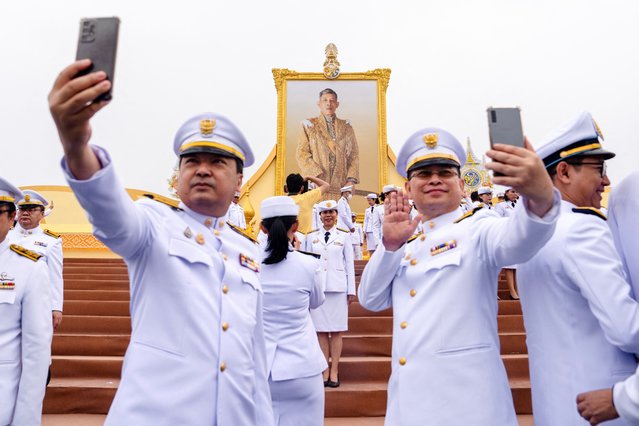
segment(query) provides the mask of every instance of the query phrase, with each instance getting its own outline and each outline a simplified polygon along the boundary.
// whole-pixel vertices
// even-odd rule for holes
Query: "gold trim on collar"
[[[190,148],[197,147],[211,147],[215,148],[231,153],[239,158],[243,161],[245,161],[245,156],[239,151],[233,148],[226,145],[215,142],[205,141],[193,141],[195,142],[190,142],[181,146],[179,151],[182,152]]]
[[[590,150],[595,149],[601,148],[601,144],[599,143],[594,143],[592,144],[591,144],[579,147],[569,150],[560,152],[559,156],[560,158],[564,158],[568,156],[573,154]]]
[[[433,158],[439,158],[452,160],[458,163],[459,165],[459,160],[454,156],[450,154],[436,153],[432,154],[430,154],[423,156],[417,158],[407,165],[406,170],[406,172],[414,165],[419,162],[425,160]]]

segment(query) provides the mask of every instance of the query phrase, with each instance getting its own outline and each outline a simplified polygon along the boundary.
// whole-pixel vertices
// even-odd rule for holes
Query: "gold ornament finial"
[[[426,134],[423,138],[424,141],[426,145],[429,149],[433,149],[437,146],[438,138],[437,134],[433,133],[429,134]]]
[[[338,50],[335,44],[330,43],[325,47],[325,52],[326,58],[323,65],[323,73],[325,77],[329,79],[333,79],[337,78],[340,74],[340,64],[338,60],[337,61]]]
[[[200,133],[204,136],[212,135],[213,133],[213,129],[215,128],[216,124],[216,120],[212,119],[204,119],[200,121]]]

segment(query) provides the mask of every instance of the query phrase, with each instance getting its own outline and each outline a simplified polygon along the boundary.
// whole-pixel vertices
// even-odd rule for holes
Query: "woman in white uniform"
[[[327,361],[331,360],[330,369],[323,373],[325,387],[336,387],[340,385],[338,371],[342,348],[342,332],[348,330],[348,306],[355,296],[354,263],[352,245],[349,231],[337,228],[337,201],[327,200],[320,203],[318,207],[322,223],[321,227],[310,232],[306,237],[305,250],[321,255],[321,269],[322,281],[325,285],[326,301],[321,307],[311,310],[311,316],[317,332],[321,348]]]
[[[269,369],[269,382],[276,426],[295,426],[299,425],[322,426],[324,417],[324,394],[322,374],[327,365],[315,335],[315,330],[310,317],[309,308],[318,308],[324,301],[324,287],[320,272],[320,264],[315,255],[294,251],[292,244],[298,226],[297,217],[299,209],[291,197],[269,197],[262,202],[260,211],[262,216],[261,229],[267,238],[264,250],[260,278],[264,294],[263,313],[267,365]]]
[[[514,209],[516,208],[519,195],[514,188],[508,188],[504,193],[505,200],[495,206],[495,210],[503,217],[508,217],[514,213]],[[503,268],[505,272],[506,280],[509,290],[511,300],[520,300],[516,288],[516,265],[511,265]]]

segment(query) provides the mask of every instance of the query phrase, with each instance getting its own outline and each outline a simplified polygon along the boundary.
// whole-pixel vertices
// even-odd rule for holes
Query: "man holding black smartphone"
[[[511,218],[503,219],[487,208],[464,213],[460,206],[464,184],[459,172],[467,156],[462,145],[453,135],[439,128],[425,128],[412,135],[403,145],[397,157],[397,172],[406,178],[405,191],[390,195],[390,201],[386,206],[382,240],[364,271],[359,288],[359,300],[364,308],[375,311],[393,307],[392,375],[389,382],[386,425],[418,426],[431,425],[486,425],[517,426],[517,421],[508,380],[500,354],[497,327],[497,279],[501,267],[530,259],[551,238],[558,214],[559,198],[539,158],[528,143],[525,148],[496,144],[486,154],[495,161],[485,167],[503,174],[493,180],[497,184],[514,186],[524,195],[523,205]],[[409,198],[413,199],[419,215],[411,220]],[[411,238],[418,224],[424,220],[423,232]]]
[[[134,203],[117,179],[112,162],[106,150],[88,144],[91,134],[90,119],[108,103],[91,101],[110,90],[111,84],[102,70],[73,78],[92,64],[89,60],[80,60],[65,68],[58,77],[49,95],[49,105],[64,151],[62,165],[68,181],[82,207],[87,211],[98,239],[126,260],[130,276],[132,335],[124,360],[121,382],[106,420],[106,425],[272,425],[273,417],[268,383],[262,319],[262,293],[259,281],[259,247],[240,230],[224,220],[235,191],[241,186],[243,167],[253,164],[253,153],[241,132],[228,118],[212,113],[204,113],[187,120],[174,136],[174,150],[179,159],[177,192],[181,201],[178,205],[167,205],[160,201],[144,200]]]

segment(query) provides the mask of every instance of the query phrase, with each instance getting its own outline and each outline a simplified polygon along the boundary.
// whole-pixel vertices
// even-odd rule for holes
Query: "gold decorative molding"
[[[63,249],[103,249],[108,250],[106,246],[102,243],[90,233],[63,233],[62,236],[62,245]]]

